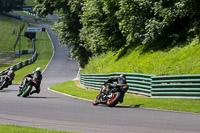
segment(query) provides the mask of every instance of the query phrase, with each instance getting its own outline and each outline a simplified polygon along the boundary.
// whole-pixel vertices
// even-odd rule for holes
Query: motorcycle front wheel
[[[30,93],[32,89],[32,86],[30,85],[28,85],[22,94],[22,97],[25,97],[29,96]]]
[[[93,101],[93,105],[95,105],[95,106],[99,104],[99,95],[97,95],[95,99]]]
[[[119,92],[115,92],[114,94],[113,92],[113,97],[107,100],[107,104],[109,107],[113,107],[114,106],[119,102],[121,95],[121,93]]]
[[[6,84],[6,81],[3,81],[3,82],[0,87],[0,90],[4,90],[2,89],[5,88]]]

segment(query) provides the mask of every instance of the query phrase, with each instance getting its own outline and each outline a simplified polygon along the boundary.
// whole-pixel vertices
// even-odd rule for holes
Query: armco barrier
[[[154,98],[179,98],[196,99],[200,99],[200,75],[196,74],[197,75],[180,75],[162,76],[158,76],[145,74],[135,73],[124,73],[126,76],[128,85],[130,86],[128,92],[136,94],[139,94],[147,96]],[[115,77],[119,76],[121,73],[112,73],[110,74],[80,74],[80,82],[84,87],[96,89],[100,89],[102,85],[108,78]]]
[[[151,96],[151,77],[152,75],[143,74],[131,73],[125,73],[127,80],[128,85],[130,86],[128,92],[132,93],[145,95],[147,96]],[[84,87],[96,89],[100,89],[102,85],[108,78],[120,76],[119,75],[123,73],[114,73],[110,74],[82,74],[80,75],[80,79],[81,85],[85,86]]]
[[[13,67],[14,71],[18,70],[28,65],[33,63],[36,59],[37,53],[36,55],[36,51],[35,50],[33,57],[30,59],[24,61],[16,64],[17,65],[10,66]],[[4,73],[10,69],[10,67],[4,70],[5,71],[0,72],[0,76],[4,74]],[[31,61],[30,62],[30,60],[31,60]]]
[[[200,75],[175,75],[171,76],[153,76],[152,79],[152,88],[151,93],[153,98],[187,98],[196,99],[200,99]]]

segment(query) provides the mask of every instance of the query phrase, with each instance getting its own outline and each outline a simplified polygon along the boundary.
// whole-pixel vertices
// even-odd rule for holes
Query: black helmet
[[[125,78],[127,77],[123,74],[122,74],[119,76]]]

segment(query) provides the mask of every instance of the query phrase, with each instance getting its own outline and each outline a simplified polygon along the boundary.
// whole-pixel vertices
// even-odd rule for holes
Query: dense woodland
[[[24,4],[25,6],[25,0],[0,0],[0,14],[2,14],[4,12],[9,12],[15,9],[15,8],[22,7]]]
[[[35,9],[37,13],[42,15],[53,14],[54,11],[58,11],[62,13],[60,21],[54,25],[54,29],[57,33],[62,45],[68,44],[72,47],[71,52],[72,56],[78,60],[81,67],[84,67],[87,63],[90,57],[111,51],[117,51],[121,49],[125,51],[129,48],[135,48],[139,46],[143,46],[145,50],[152,50],[154,51],[168,48],[183,44],[193,38],[199,36],[200,32],[200,11],[199,13],[200,4],[200,0],[36,0],[38,4]]]

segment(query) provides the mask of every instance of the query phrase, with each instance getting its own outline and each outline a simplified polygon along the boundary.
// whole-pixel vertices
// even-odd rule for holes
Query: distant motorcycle
[[[3,88],[7,88],[10,84],[11,79],[12,80],[10,76],[3,76],[2,79],[2,81],[0,81],[0,90],[3,90]]]
[[[106,86],[104,84],[100,90],[100,92],[93,101],[93,105],[104,104],[105,104],[110,107],[114,107],[117,103],[118,105],[118,102],[122,103],[123,101],[124,96],[129,87],[127,84],[123,84],[125,85],[117,85],[115,88],[111,89],[106,95],[105,90],[104,92]]]

